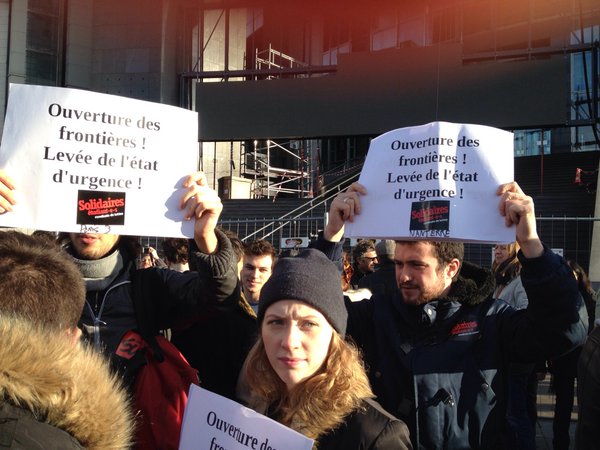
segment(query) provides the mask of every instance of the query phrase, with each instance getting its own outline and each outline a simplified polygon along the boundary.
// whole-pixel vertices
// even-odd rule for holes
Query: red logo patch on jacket
[[[454,326],[450,331],[450,336],[463,336],[475,334],[479,333],[479,324],[475,321],[467,321],[465,322],[460,322],[454,325]]]

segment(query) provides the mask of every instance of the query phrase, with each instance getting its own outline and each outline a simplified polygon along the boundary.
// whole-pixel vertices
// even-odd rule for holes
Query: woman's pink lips
[[[301,363],[303,360],[299,358],[293,358],[281,357],[277,359],[283,364],[289,366],[295,366]]]

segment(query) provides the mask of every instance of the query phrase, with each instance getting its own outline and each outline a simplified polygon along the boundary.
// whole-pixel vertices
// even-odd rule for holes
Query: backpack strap
[[[133,269],[131,273],[132,289],[132,297],[138,330],[143,339],[147,342],[151,349],[156,360],[161,362],[165,359],[161,348],[156,338],[157,331],[156,329],[157,317],[155,297],[162,292],[162,284],[160,278],[154,269]]]

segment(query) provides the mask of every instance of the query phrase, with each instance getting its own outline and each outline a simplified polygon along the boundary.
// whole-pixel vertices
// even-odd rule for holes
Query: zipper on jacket
[[[93,321],[93,339],[94,345],[97,349],[101,350],[102,346],[100,336],[100,329],[107,326],[107,322],[102,320],[102,315],[107,297],[110,291],[116,288],[126,284],[130,284],[132,280],[126,280],[109,287],[106,291],[101,302],[98,314],[96,315],[93,308],[90,304],[86,298],[86,304],[87,306]]]

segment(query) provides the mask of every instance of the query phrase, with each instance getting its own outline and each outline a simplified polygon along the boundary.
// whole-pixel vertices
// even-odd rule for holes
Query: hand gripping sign
[[[424,125],[393,130],[377,137],[371,143],[359,180],[367,188],[367,195],[361,199],[362,210],[352,223],[346,223],[346,237],[366,237],[384,239],[425,240],[458,240],[468,242],[492,243],[515,241],[515,228],[507,228],[498,210],[498,198],[495,193],[499,185],[514,180],[513,133],[486,126],[435,122]]]
[[[15,182],[17,203],[11,213],[0,215],[0,225],[70,232],[88,232],[179,237],[193,235],[193,221],[185,221],[178,207],[182,177],[197,170],[198,150],[198,114],[181,108],[122,97],[66,88],[14,84],[10,86],[9,98],[0,154],[0,166]]]

